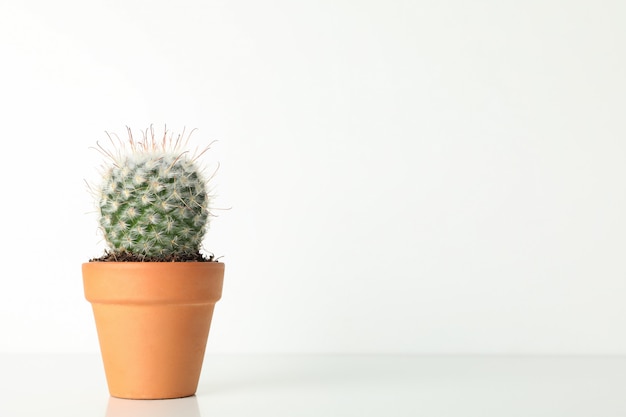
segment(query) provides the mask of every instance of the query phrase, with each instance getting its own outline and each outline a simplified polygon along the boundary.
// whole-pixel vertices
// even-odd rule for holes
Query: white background
[[[626,193],[626,3],[619,1],[410,1],[390,0],[244,1],[3,1],[0,5],[1,230],[3,269],[0,273],[0,352],[98,352],[90,305],[83,299],[80,265],[103,250],[85,181],[93,179],[101,158],[90,146],[106,139],[105,130],[124,135],[126,124],[138,132],[151,124],[176,130],[199,128],[192,138],[200,144],[218,140],[204,161],[210,167],[222,164],[214,181],[216,206],[231,209],[217,211],[204,247],[222,257],[227,269],[223,299],[217,304],[208,351],[228,353],[302,352],[319,353],[626,353]]]

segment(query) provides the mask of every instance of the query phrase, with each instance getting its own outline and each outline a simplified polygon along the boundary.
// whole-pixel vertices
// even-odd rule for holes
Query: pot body
[[[194,395],[198,384],[215,303],[221,298],[224,272],[224,264],[215,262],[89,262],[82,265],[85,297],[92,305],[109,392],[114,397],[133,399],[155,399],[178,398]]]

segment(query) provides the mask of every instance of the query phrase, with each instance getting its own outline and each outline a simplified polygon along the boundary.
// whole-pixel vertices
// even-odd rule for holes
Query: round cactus
[[[143,141],[134,142],[129,128],[129,141],[125,144],[120,142],[115,153],[99,148],[110,160],[104,171],[103,180],[99,189],[97,205],[100,216],[100,226],[112,254],[130,254],[143,258],[161,258],[184,257],[198,254],[208,224],[210,196],[207,191],[207,182],[196,163],[197,156],[190,156],[183,148],[182,134],[175,140],[166,133],[161,141],[155,140],[153,129],[144,132]]]

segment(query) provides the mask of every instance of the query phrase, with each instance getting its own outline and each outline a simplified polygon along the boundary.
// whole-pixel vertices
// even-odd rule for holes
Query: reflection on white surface
[[[180,417],[201,417],[196,396],[182,398],[161,400],[133,400],[110,397],[107,407],[106,417],[171,417],[175,416]]]
[[[208,355],[196,396],[171,400],[124,400],[109,397],[99,355],[46,355],[0,354],[0,417],[196,417],[200,416],[265,417],[319,416],[398,417],[519,417],[626,417],[626,356],[450,356],[322,355]]]

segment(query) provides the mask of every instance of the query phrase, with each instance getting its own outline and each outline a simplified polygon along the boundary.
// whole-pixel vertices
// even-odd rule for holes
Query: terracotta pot
[[[196,392],[215,303],[221,298],[225,264],[214,262],[89,262],[82,265],[85,297],[92,305],[109,391],[113,397],[133,399],[161,399],[191,396]]]

